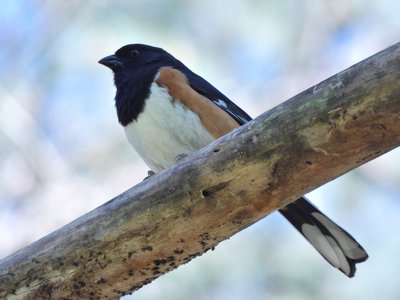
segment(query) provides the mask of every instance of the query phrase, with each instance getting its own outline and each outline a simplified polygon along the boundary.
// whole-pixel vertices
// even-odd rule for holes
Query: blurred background
[[[28,1],[2,0],[0,12],[0,259],[93,209],[139,182],[145,177],[148,169],[129,145],[117,121],[113,100],[115,92],[111,71],[98,64],[98,60],[126,44],[139,42],[162,47],[178,57],[194,71],[207,79],[254,117],[328,77],[393,44],[400,41],[400,2],[393,0],[216,1],[156,0]],[[328,265],[282,217],[275,213],[238,234],[201,257],[158,279],[125,299],[400,299],[400,239],[398,233],[400,226],[400,150],[395,150],[325,185],[308,195],[319,207],[356,237],[369,253],[371,259],[358,266],[356,277],[349,279]]]

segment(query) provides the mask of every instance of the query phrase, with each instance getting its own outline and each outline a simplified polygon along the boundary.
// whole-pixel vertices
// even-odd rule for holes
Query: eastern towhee
[[[152,171],[158,172],[174,164],[178,158],[192,153],[249,121],[251,117],[208,82],[187,68],[184,64],[162,49],[142,44],[131,44],[121,48],[112,55],[103,58],[98,62],[108,67],[114,72],[114,82],[117,89],[115,99],[118,120],[124,128],[129,141]],[[354,238],[315,207],[304,196],[278,211],[313,245],[313,246],[329,263],[350,277],[354,276],[356,268],[355,264],[366,260],[369,256]]]

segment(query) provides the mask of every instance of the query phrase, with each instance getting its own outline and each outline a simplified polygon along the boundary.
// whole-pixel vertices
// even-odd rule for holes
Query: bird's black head
[[[114,73],[114,82],[117,89],[115,100],[119,122],[124,126],[135,120],[143,109],[145,100],[149,96],[150,90],[150,86],[154,79],[159,69],[164,66],[180,67],[184,65],[163,49],[143,44],[131,44],[122,47],[112,55],[105,57],[98,62],[104,65],[111,69]]]
[[[163,49],[147,45],[141,44],[130,44],[123,47],[116,51],[114,55],[106,56],[98,62],[108,67],[116,73],[123,71],[137,71],[141,70],[147,66],[150,66],[162,61],[167,61],[173,59],[173,57],[165,51]]]

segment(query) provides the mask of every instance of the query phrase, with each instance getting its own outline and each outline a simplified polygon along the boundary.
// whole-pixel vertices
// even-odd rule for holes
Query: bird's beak
[[[98,61],[101,64],[111,69],[112,70],[114,70],[123,65],[122,61],[116,56],[115,55],[111,55],[106,57],[105,57]]]

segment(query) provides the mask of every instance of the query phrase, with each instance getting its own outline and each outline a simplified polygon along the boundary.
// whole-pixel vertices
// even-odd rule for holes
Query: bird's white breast
[[[128,140],[145,162],[153,171],[157,172],[175,163],[176,157],[182,154],[189,154],[199,149],[213,141],[214,139],[203,127],[198,115],[183,106],[179,100],[173,100],[165,88],[153,83],[151,87],[150,95],[145,104],[144,109],[139,115],[137,119],[124,127]]]

